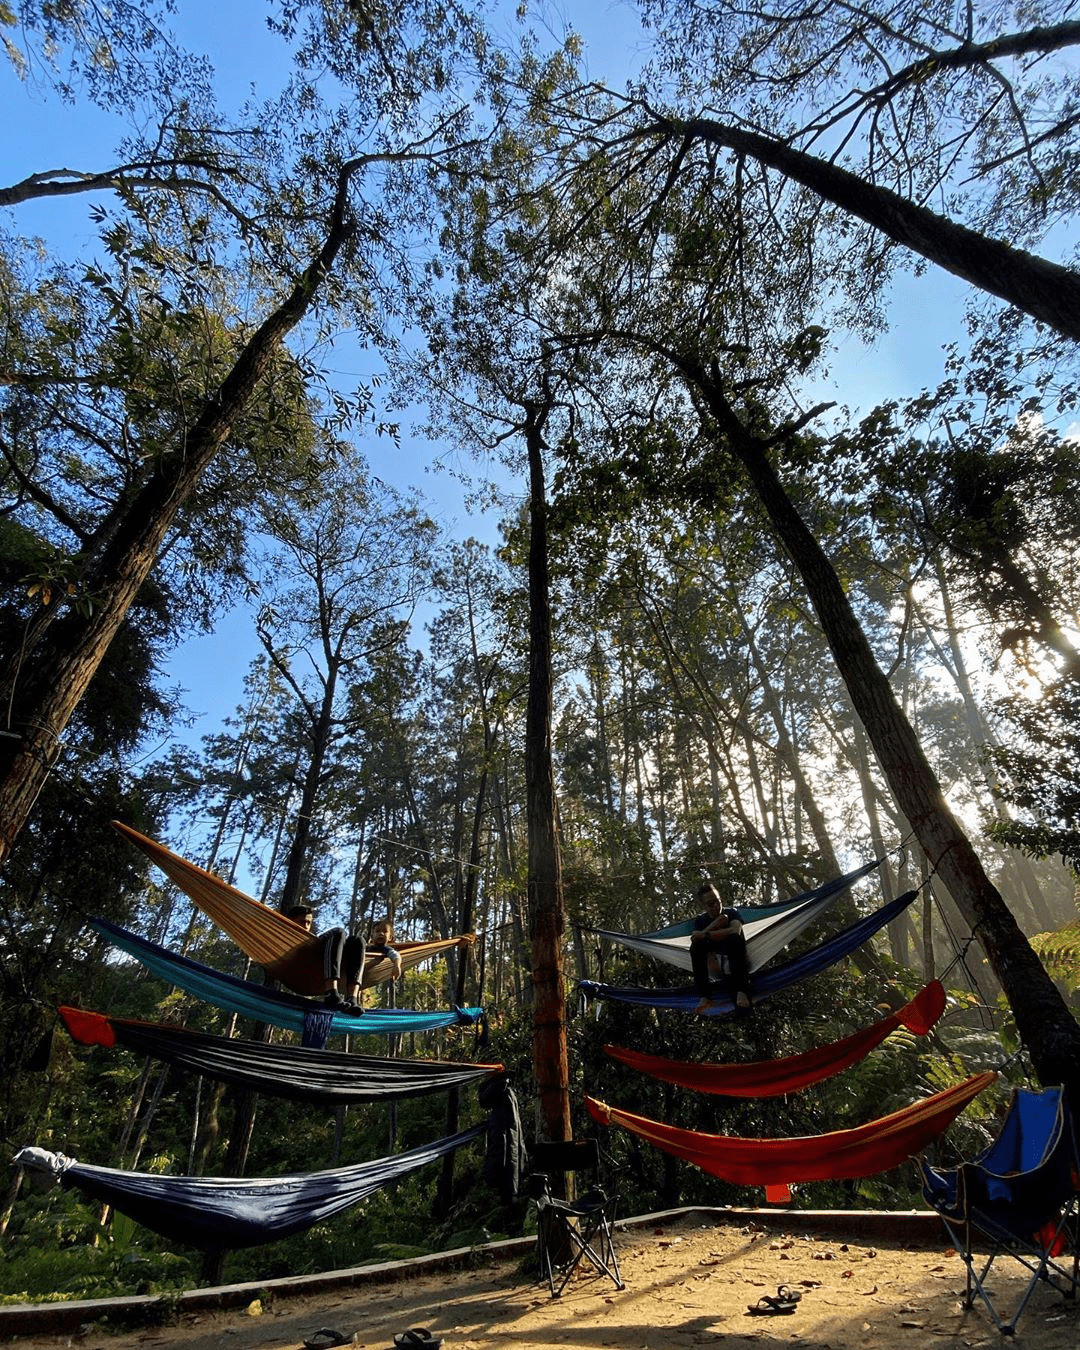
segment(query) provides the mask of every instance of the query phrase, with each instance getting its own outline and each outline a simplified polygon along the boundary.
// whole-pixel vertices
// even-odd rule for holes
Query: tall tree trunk
[[[1080,1083],[1080,1028],[1004,901],[987,876],[972,845],[947,806],[939,783],[872,650],[833,566],[791,502],[769,460],[766,443],[748,431],[728,401],[718,381],[698,362],[679,360],[685,374],[701,392],[727,447],[738,458],[768,513],[778,537],[799,570],[851,698],[901,810],[907,817],[932,868],[939,874],[983,948],[1012,1008],[1020,1035],[1043,1084]]]
[[[529,609],[530,613],[529,684],[525,757],[528,835],[528,901],[534,998],[533,1055],[542,1130],[549,1140],[560,1142],[571,1138],[563,953],[565,917],[552,758],[552,708],[553,704],[547,514],[543,460],[543,427],[551,404],[527,407],[525,429],[530,485]]]
[[[288,334],[304,316],[353,229],[346,204],[352,165],[342,168],[324,244],[283,302],[260,326],[245,345],[229,373],[173,453],[163,457],[135,495],[81,579],[84,592],[94,601],[87,618],[53,624],[29,658],[29,667],[11,666],[4,682],[4,703],[10,710],[7,728],[13,735],[0,738],[0,866],[5,861],[18,834],[32,810],[57,755],[62,734],[154,564],[177,513],[227,439]]]

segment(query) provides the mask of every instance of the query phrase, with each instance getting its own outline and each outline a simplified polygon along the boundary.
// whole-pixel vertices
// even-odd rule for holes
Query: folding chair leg
[[[972,1247],[972,1232],[969,1224],[961,1231],[945,1220],[945,1226],[966,1268],[966,1286],[963,1308],[972,1309],[977,1300],[982,1303],[997,1330],[1003,1335],[1014,1336],[1017,1324],[1039,1282],[1043,1281],[1067,1298],[1076,1298],[1080,1268],[1080,1248],[1073,1239],[1072,1272],[1068,1273],[1053,1260],[1050,1252],[1057,1237],[1068,1230],[1070,1217],[1067,1212],[1062,1218],[1052,1239],[1048,1240],[1041,1255],[1036,1260],[1022,1252],[996,1244],[980,1270],[976,1274],[976,1259]],[[994,1306],[984,1287],[986,1279],[995,1261],[1002,1256],[1009,1256],[1030,1272],[1031,1277],[1012,1315],[1006,1321]]]
[[[625,1286],[622,1280],[610,1225],[606,1218],[602,1218],[588,1235],[590,1244],[599,1235],[600,1256],[597,1260],[590,1247],[589,1254],[600,1272],[611,1277],[617,1289],[622,1290]]]
[[[576,1230],[571,1226],[568,1231],[571,1240],[578,1250],[578,1255],[568,1264],[558,1289],[552,1289],[554,1298],[561,1295],[582,1257],[586,1257],[599,1274],[610,1276],[618,1290],[626,1288],[621,1276],[610,1230],[607,1226],[601,1223],[582,1230]],[[594,1249],[596,1235],[599,1234],[599,1252]]]
[[[538,1215],[537,1236],[537,1248],[538,1262],[541,1277],[546,1276],[549,1286],[550,1293],[554,1297],[556,1292],[555,1287],[554,1270],[551,1254],[552,1247],[555,1236],[553,1232],[554,1225],[547,1211],[541,1210]]]

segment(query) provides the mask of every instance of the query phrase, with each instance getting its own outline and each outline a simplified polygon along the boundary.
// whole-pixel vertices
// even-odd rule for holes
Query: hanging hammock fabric
[[[865,917],[825,942],[794,959],[754,977],[751,988],[752,999],[756,1002],[806,977],[818,973],[855,950],[900,914],[916,897],[919,891],[911,890]],[[630,986],[620,987],[580,980],[579,987],[584,997],[615,1001],[647,1007],[695,1011],[700,1003],[700,995],[691,987],[651,989]],[[702,1015],[714,1016],[732,1013],[735,1009],[734,1002],[726,992],[718,990],[710,995],[711,1006]]]
[[[501,1064],[475,1064],[447,1061],[418,1061],[358,1055],[214,1036],[174,1026],[109,1016],[62,1005],[57,1011],[74,1041],[87,1046],[122,1047],[198,1074],[282,1098],[316,1104],[351,1104],[373,1100],[399,1100],[456,1088],[506,1071]]]
[[[762,906],[739,904],[735,906],[742,917],[744,926],[762,920],[770,920],[781,918],[792,909],[818,897],[838,895],[861,878],[880,866],[883,860],[878,860],[867,864],[853,872],[830,881],[817,888],[796,895],[785,900]],[[692,916],[657,929],[631,936],[634,943],[689,936],[693,930],[694,917]],[[590,930],[628,945],[628,935],[607,930]]]
[[[945,1010],[945,990],[939,981],[927,985],[911,1002],[873,1025],[839,1041],[788,1058],[741,1064],[703,1064],[684,1062],[608,1045],[603,1048],[608,1055],[620,1062],[660,1080],[707,1094],[736,1097],[767,1098],[792,1092],[831,1077],[861,1060],[901,1026],[917,1035],[926,1035]]]
[[[94,1199],[108,1204],[169,1239],[205,1250],[226,1250],[263,1244],[299,1233],[354,1205],[389,1183],[485,1135],[486,1126],[481,1125],[394,1156],[344,1168],[272,1178],[210,1178],[148,1174],[84,1164],[40,1148],[25,1148],[13,1159],[16,1165],[51,1173],[65,1188],[76,1187]]]
[[[795,1183],[865,1177],[898,1166],[928,1146],[978,1094],[995,1081],[997,1074],[986,1071],[951,1088],[918,1101],[890,1115],[861,1126],[818,1135],[789,1138],[745,1138],[704,1133],[668,1126],[586,1097],[586,1105],[594,1120],[605,1125],[618,1125],[668,1153],[696,1165],[709,1174],[738,1185],[778,1188]]]
[[[756,912],[756,917],[750,918],[748,912],[737,906],[743,918],[743,930],[746,941],[748,966],[753,971],[765,965],[807,927],[819,918],[834,901],[857,881],[882,865],[882,860],[876,860],[779,906]],[[687,971],[692,969],[690,949],[690,926],[684,933],[668,934],[666,929],[650,934],[633,935],[607,930],[595,930],[599,936],[606,937],[643,954],[654,957]]]
[[[324,988],[322,939],[281,912],[257,900],[125,824],[113,820],[114,827],[145,854],[254,961],[261,965],[268,975],[301,995],[320,995]],[[452,948],[471,945],[476,939],[471,935],[428,942],[394,941],[405,970]],[[364,963],[362,985],[366,988],[390,978],[394,972],[390,959],[375,955]]]
[[[305,1022],[314,1015],[327,1018],[329,1033],[370,1034],[394,1034],[478,1023],[484,1014],[482,1008],[455,1008],[451,1011],[426,1012],[397,1009],[371,1009],[362,1015],[344,1011],[331,1011],[300,997],[214,970],[191,959],[171,952],[100,917],[90,921],[90,926],[114,945],[171,984],[223,1010],[297,1032],[305,1031]]]

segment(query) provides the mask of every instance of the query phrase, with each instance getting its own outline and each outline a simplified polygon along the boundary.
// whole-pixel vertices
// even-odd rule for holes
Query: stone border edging
[[[536,1245],[534,1236],[514,1238],[398,1261],[366,1265],[344,1270],[184,1291],[174,1295],[138,1295],[92,1300],[0,1306],[0,1340],[30,1334],[65,1334],[109,1317],[127,1326],[160,1324],[170,1315],[245,1306],[259,1296],[290,1298],[379,1281],[391,1282],[475,1263],[477,1259],[524,1255]],[[857,1241],[891,1241],[904,1246],[932,1245],[942,1237],[941,1221],[935,1211],[791,1210],[783,1208],[685,1207],[619,1220],[614,1225],[621,1231],[695,1219],[791,1231],[807,1231]]]

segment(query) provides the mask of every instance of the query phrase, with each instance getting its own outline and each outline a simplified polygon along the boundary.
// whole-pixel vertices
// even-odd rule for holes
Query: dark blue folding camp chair
[[[552,1192],[551,1178],[559,1174],[600,1172],[600,1149],[595,1138],[563,1142],[537,1142],[533,1148],[532,1161],[535,1171],[528,1177],[527,1190],[537,1206],[537,1251],[541,1277],[546,1275],[552,1297],[559,1297],[583,1258],[597,1275],[610,1277],[619,1291],[624,1288],[612,1236],[615,1202],[596,1184],[575,1200],[561,1199]],[[556,1288],[556,1272],[561,1277]]]
[[[975,1159],[954,1169],[938,1169],[920,1159],[924,1197],[941,1217],[968,1271],[965,1307],[970,1308],[978,1296],[1001,1334],[1011,1335],[1035,1288],[1041,1280],[1071,1299],[1077,1294],[1080,1257],[1080,1221],[1078,1217],[1080,1174],[1076,1122],[1060,1087],[1040,1092],[1015,1089],[998,1138]],[[985,1279],[999,1255],[1012,1256],[1031,1273],[1013,1316],[1006,1319],[994,1306]]]

